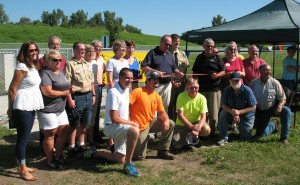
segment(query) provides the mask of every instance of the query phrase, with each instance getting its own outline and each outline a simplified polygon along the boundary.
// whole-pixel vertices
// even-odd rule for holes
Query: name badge
[[[226,63],[225,66],[230,66],[230,63]]]

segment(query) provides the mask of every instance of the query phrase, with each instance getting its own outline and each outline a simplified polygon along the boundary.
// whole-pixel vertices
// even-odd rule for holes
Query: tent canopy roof
[[[274,0],[274,1],[258,10],[252,13],[221,25],[196,30],[192,30],[187,32],[187,41],[192,42],[196,42],[201,44],[207,38],[212,38],[216,42],[227,42],[234,41],[238,42],[259,43],[272,43],[272,44],[288,42],[299,43],[300,41],[300,36],[299,32],[300,24],[300,4],[292,0]]]

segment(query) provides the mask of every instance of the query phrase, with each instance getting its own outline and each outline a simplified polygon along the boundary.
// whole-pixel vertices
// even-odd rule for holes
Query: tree
[[[8,23],[9,19],[8,15],[5,13],[4,6],[3,4],[0,4],[0,24],[4,24]]]
[[[23,25],[29,24],[31,21],[31,19],[26,17],[21,17],[18,24]]]
[[[216,26],[227,22],[225,18],[223,20],[223,16],[219,15],[215,16],[214,16],[211,22],[212,24],[212,26]]]
[[[102,15],[100,12],[95,14],[94,15],[89,21],[88,19],[88,25],[92,27],[97,27],[104,26],[104,23],[102,19]]]
[[[58,10],[53,10],[52,13],[50,13],[47,11],[43,11],[41,17],[43,23],[48,24],[51,26],[56,26],[61,25],[65,16],[63,11],[60,9],[56,9]]]
[[[87,24],[87,16],[89,15],[82,10],[78,10],[76,13],[72,13],[72,14],[69,21],[69,25],[72,26],[86,26]]]
[[[103,13],[104,15],[104,23],[106,28],[109,32],[109,45],[111,46],[113,42],[114,41],[118,39],[120,31],[122,30],[122,27],[123,19],[119,17],[115,17],[115,12],[104,11]]]
[[[141,34],[141,32],[142,34],[141,29],[139,29],[131,25],[126,24],[124,28],[124,30],[130,33],[136,33]]]

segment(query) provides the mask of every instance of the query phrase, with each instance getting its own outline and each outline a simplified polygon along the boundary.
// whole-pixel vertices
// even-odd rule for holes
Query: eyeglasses
[[[219,54],[219,51],[217,51],[213,53],[218,54]]]
[[[234,48],[230,48],[231,51],[236,51],[236,49]]]
[[[54,62],[61,62],[61,59],[51,59],[53,63]]]
[[[30,54],[31,53],[36,52],[38,52],[38,49],[29,49]]]
[[[188,88],[191,90],[198,89],[200,87],[196,86],[193,86]]]
[[[80,51],[84,51],[85,53],[85,48],[76,48],[76,50]]]
[[[61,44],[57,43],[53,43],[50,45],[55,46],[59,46]]]

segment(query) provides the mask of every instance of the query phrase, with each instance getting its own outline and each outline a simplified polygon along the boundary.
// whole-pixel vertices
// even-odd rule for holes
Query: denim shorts
[[[75,101],[75,105],[76,105],[75,109],[71,109],[68,107],[68,103],[66,106],[66,110],[68,115],[69,122],[71,127],[77,127],[81,125],[79,124],[82,124],[86,126],[89,126],[91,122],[92,112],[92,93],[90,92],[86,93],[74,93],[72,96],[73,100]]]

